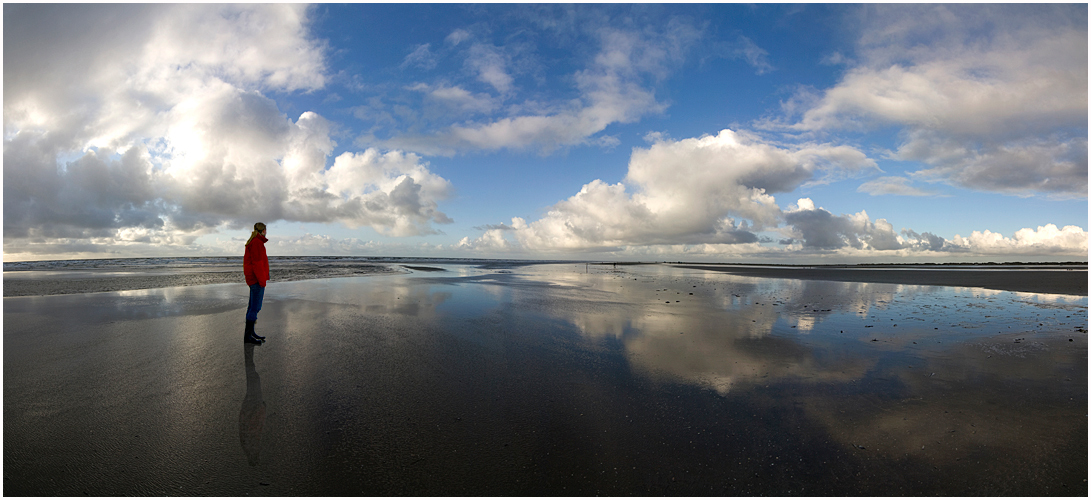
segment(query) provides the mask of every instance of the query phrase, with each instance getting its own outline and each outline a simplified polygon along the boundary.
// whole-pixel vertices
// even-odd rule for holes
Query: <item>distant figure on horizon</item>
[[[254,330],[258,312],[261,308],[266,284],[269,278],[269,267],[267,254],[264,244],[269,240],[265,237],[266,231],[266,224],[259,222],[254,225],[254,230],[245,246],[243,267],[246,283],[250,287],[249,302],[246,314],[246,325],[244,335],[244,343],[260,344],[264,341],[265,337],[257,335]]]

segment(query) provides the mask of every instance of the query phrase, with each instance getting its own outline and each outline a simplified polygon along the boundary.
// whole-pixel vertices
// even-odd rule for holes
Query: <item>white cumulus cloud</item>
[[[816,208],[812,200],[803,198],[783,213],[784,221],[793,229],[793,236],[801,241],[804,248],[835,249],[846,247],[879,251],[900,249],[906,247],[906,242],[894,230],[892,225],[883,218],[872,222],[865,210],[852,215],[836,216],[821,207]]]
[[[951,244],[976,254],[993,255],[1048,255],[1061,254],[1086,256],[1088,249],[1088,233],[1080,227],[1069,225],[1059,229],[1055,224],[1048,224],[1035,229],[1025,228],[1016,231],[1010,238],[988,230],[974,231],[967,238],[957,235],[951,240]]]
[[[598,180],[588,183],[575,195],[554,205],[544,217],[528,224],[520,220],[508,234],[525,249],[540,251],[565,250],[598,250],[644,245],[698,244],[744,244],[758,242],[755,231],[778,226],[781,211],[771,193],[791,191],[821,172],[834,171],[854,171],[874,167],[874,162],[860,152],[848,147],[817,144],[778,146],[747,133],[724,130],[717,135],[676,141],[660,140],[647,149],[634,149],[624,183],[611,184]],[[499,230],[492,237],[505,237]]]
[[[325,165],[335,146],[327,120],[312,112],[304,112],[294,122],[264,93],[316,90],[325,85],[324,43],[308,38],[307,6],[292,5],[25,5],[5,7],[4,196],[4,244],[28,252],[48,248],[125,244],[187,245],[220,227],[246,227],[256,221],[343,222],[351,226],[368,226],[395,236],[436,232],[430,225],[451,222],[436,206],[449,190],[447,181],[431,173],[418,156],[371,150],[340,155],[328,171]]]

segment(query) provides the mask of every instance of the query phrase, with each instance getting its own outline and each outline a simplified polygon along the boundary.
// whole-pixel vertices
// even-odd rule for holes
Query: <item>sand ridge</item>
[[[1086,266],[1081,269],[1062,268],[1050,269],[1005,269],[997,268],[983,269],[961,268],[950,269],[913,267],[876,269],[864,266],[856,267],[840,266],[784,267],[768,267],[686,264],[675,267],[719,271],[743,276],[790,279],[837,281],[968,287],[976,287],[998,290],[1088,296],[1088,276]]]

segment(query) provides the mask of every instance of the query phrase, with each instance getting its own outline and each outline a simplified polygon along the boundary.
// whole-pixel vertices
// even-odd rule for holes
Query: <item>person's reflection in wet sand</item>
[[[266,413],[266,406],[263,399],[260,380],[253,360],[254,344],[244,344],[244,350],[245,366],[247,386],[246,394],[239,415],[239,429],[241,445],[251,466],[258,465],[261,439]]]

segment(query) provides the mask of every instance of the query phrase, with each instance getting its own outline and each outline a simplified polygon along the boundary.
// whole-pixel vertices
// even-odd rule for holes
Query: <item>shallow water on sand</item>
[[[496,269],[453,264],[411,274],[271,283],[257,325],[267,344],[245,348],[240,339],[247,292],[243,285],[214,285],[78,295],[4,298],[4,495],[825,495],[1087,495],[1087,298],[943,287],[747,278],[717,272],[656,266],[594,266],[555,264]]]

